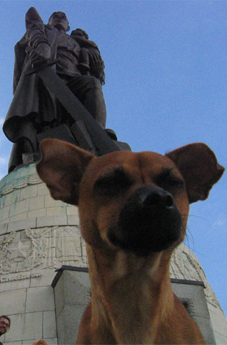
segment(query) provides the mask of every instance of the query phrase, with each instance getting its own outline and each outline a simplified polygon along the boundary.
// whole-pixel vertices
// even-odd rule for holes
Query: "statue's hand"
[[[100,54],[95,50],[89,50],[90,70],[91,69],[92,74],[98,78],[103,71],[105,67],[104,61],[102,59]]]
[[[36,48],[32,48],[29,53],[29,58],[31,62],[32,68],[35,68],[44,65],[51,60],[51,49],[49,45],[46,43],[42,42],[38,44]]]

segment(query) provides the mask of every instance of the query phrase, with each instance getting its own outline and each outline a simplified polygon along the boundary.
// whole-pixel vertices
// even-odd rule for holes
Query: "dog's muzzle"
[[[147,256],[153,252],[160,252],[172,246],[180,238],[181,232],[181,216],[176,206],[172,195],[166,191],[160,188],[147,187],[143,187],[136,190],[125,203],[119,217],[118,226],[109,229],[108,233],[108,237],[112,244],[126,250],[133,252],[139,256]]]

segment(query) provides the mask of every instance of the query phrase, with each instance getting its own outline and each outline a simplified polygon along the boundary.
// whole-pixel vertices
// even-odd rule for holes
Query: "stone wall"
[[[57,337],[54,294],[51,284],[55,275],[55,270],[63,265],[71,265],[79,267],[87,266],[87,260],[84,243],[79,232],[79,221],[77,208],[52,199],[45,185],[36,174],[35,165],[29,165],[9,174],[0,183],[0,314],[9,315],[12,321],[11,329],[1,340],[6,344],[14,344],[18,345],[29,344],[36,338],[44,338],[51,344],[57,344]]]

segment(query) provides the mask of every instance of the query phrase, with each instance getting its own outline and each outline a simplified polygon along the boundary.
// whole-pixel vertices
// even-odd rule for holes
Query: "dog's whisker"
[[[197,218],[206,222],[210,224],[211,223],[210,220],[201,216],[192,214],[189,214],[188,218]]]

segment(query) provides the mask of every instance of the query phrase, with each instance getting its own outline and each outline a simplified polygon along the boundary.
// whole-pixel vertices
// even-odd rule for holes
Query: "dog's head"
[[[204,144],[191,144],[178,149],[163,156],[153,152],[114,152],[98,158],[91,154],[74,146],[55,139],[48,139],[41,142],[42,159],[37,165],[38,174],[47,185],[53,198],[75,205],[79,206],[81,229],[83,237],[93,247],[107,247],[113,250],[122,250],[134,253],[139,256],[147,256],[155,252],[159,252],[174,247],[184,239],[189,205],[189,203],[206,199],[213,184],[217,182],[223,173],[224,168],[218,164],[214,153]]]

